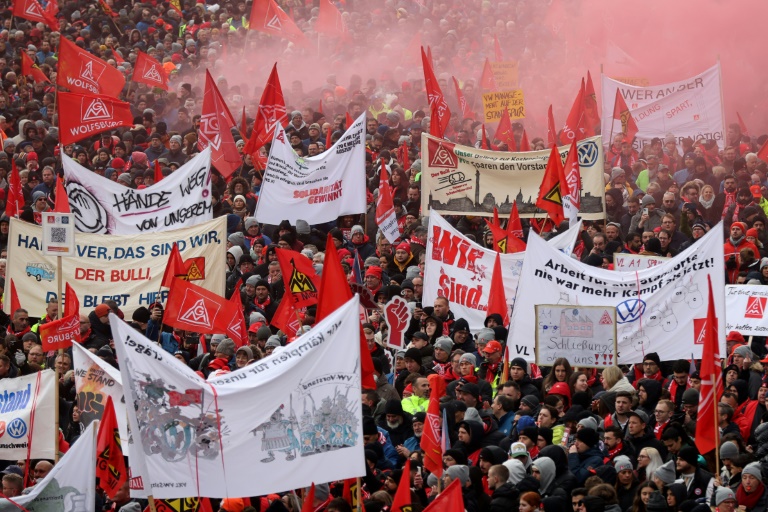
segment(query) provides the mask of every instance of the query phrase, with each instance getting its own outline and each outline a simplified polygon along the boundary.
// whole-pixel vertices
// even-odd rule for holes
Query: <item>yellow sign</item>
[[[505,108],[508,110],[510,119],[519,119],[525,117],[525,110],[523,92],[520,88],[516,90],[487,93],[483,94],[483,100],[484,118],[485,122],[498,122],[501,118]]]
[[[492,62],[491,65],[492,70],[497,89],[503,91],[513,90],[518,88],[519,64],[517,61],[502,61],[498,62]]]

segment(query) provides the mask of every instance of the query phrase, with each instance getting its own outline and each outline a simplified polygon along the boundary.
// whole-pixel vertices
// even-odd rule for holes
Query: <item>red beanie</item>
[[[743,222],[734,222],[730,225],[733,227],[734,226],[739,226],[743,233],[746,233],[747,229],[747,227],[745,223]]]

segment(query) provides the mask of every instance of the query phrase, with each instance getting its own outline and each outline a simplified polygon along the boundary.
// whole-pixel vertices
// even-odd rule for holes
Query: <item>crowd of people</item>
[[[364,286],[378,306],[399,295],[413,305],[413,318],[406,332],[407,349],[394,353],[387,348],[388,327],[381,310],[371,306],[363,328],[374,364],[377,388],[362,391],[366,468],[361,492],[367,512],[390,510],[399,485],[411,486],[411,511],[424,509],[453,481],[458,479],[467,512],[529,511],[624,512],[768,510],[768,382],[763,365],[768,355],[764,338],[728,333],[723,393],[718,399],[720,454],[698,452],[695,442],[700,380],[695,361],[662,361],[652,352],[639,364],[601,369],[573,367],[565,358],[544,369],[515,357],[503,368],[508,327],[497,314],[487,317],[484,329],[472,332],[466,319],[455,317],[446,297],[422,304],[427,227],[421,204],[421,133],[429,131],[429,107],[420,73],[407,72],[408,61],[365,77],[351,72],[347,83],[328,73],[322,86],[295,78],[286,89],[285,129],[297,155],[318,156],[345,131],[346,119],[366,112],[368,207],[366,214],[345,216],[332,223],[263,225],[253,216],[260,194],[268,145],[255,155],[244,153],[262,91],[235,74],[226,66],[248,54],[273,54],[292,63],[313,64],[294,44],[250,30],[246,2],[182,2],[178,11],[168,4],[109,0],[102,5],[64,0],[58,6],[59,31],[15,17],[6,5],[0,37],[0,199],[5,200],[12,163],[18,168],[25,206],[20,219],[36,224],[53,205],[64,154],[99,175],[138,190],[154,184],[156,161],[167,176],[197,154],[205,68],[209,68],[233,113],[246,112],[246,130],[234,133],[243,163],[228,180],[212,171],[213,216],[228,218],[226,295],[241,294],[250,344],[239,348],[228,337],[213,335],[204,354],[198,350],[199,334],[164,326],[162,304],[138,308],[126,321],[205,378],[243,368],[293,341],[270,323],[286,291],[275,249],[292,249],[308,257],[321,275],[328,233],[351,280],[357,254]],[[616,252],[671,258],[723,221],[724,267],[728,284],[768,284],[768,165],[756,155],[768,136],[752,137],[730,124],[722,147],[714,140],[681,138],[672,133],[642,146],[620,135],[605,141],[605,222],[585,222],[575,253],[585,264],[611,268]],[[392,62],[413,43],[413,31],[431,48],[439,83],[454,113],[448,136],[459,144],[481,146],[483,131],[478,116],[463,116],[448,69],[465,77],[494,50],[494,35],[504,49],[517,40],[516,26],[525,27],[525,37],[535,37],[544,1],[517,12],[517,25],[503,14],[506,2],[387,3],[368,9],[361,0],[339,2],[352,41],[377,40]],[[55,84],[58,41],[63,36],[125,73],[128,83],[120,97],[131,103],[135,124],[69,145],[59,146],[55,86],[21,75],[21,52],[26,53]],[[60,374],[60,452],[65,453],[84,431],[74,383],[71,350],[59,355],[42,351],[38,328],[58,317],[58,304],[52,301],[43,312],[20,309],[0,317],[7,334],[0,341],[0,381],[53,368]],[[425,469],[421,444],[430,397],[440,389],[448,441],[440,480]],[[80,344],[117,368],[108,313],[124,316],[117,303],[106,302],[80,318]],[[2,461],[3,495],[12,499],[26,492],[53,469],[53,460]],[[402,238],[393,245],[376,228],[375,202],[382,162],[387,166]],[[213,500],[224,512],[304,510],[299,493]],[[138,50],[159,60],[170,77],[171,91],[165,92],[129,81]],[[309,511],[350,512],[340,482],[318,483]],[[278,1],[310,38],[318,15],[318,2]],[[448,216],[459,231],[488,248],[494,240],[480,217]],[[143,511],[146,501],[130,499],[127,482],[113,500],[97,494],[97,510]],[[366,56],[353,45],[339,45],[322,57],[362,66]],[[482,111],[479,83],[465,79],[460,86],[470,112]],[[0,256],[7,256],[9,218],[0,216]],[[313,326],[315,308],[300,312],[304,329]],[[487,132],[491,147],[507,150],[489,125]],[[243,72],[262,71],[266,65],[243,60]],[[524,124],[512,125],[517,148],[521,146]],[[545,149],[544,137],[531,137],[532,149]],[[398,29],[397,43],[387,44],[390,27]],[[540,57],[533,51],[521,55],[521,63]],[[525,231],[543,229],[524,220]],[[402,475],[405,461],[410,460],[410,475]],[[0,277],[9,262],[0,259]]]

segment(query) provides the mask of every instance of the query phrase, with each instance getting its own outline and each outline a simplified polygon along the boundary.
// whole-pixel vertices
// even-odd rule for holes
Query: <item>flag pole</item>
[[[719,409],[717,399],[717,383],[714,371],[711,375],[713,401],[714,421],[715,457],[715,463],[716,469],[715,476],[720,476],[720,469],[719,450],[720,446],[719,431]]]
[[[55,450],[54,451],[54,463],[58,463],[59,459],[59,451],[58,447],[60,423],[59,414],[59,380],[61,377],[58,366],[55,363],[56,356],[54,359],[55,381],[55,418],[54,441]],[[62,256],[57,256],[57,294],[58,304],[57,319],[63,318],[62,269]],[[64,353],[64,348],[58,348],[58,357]]]
[[[151,493],[148,497],[149,508],[151,512],[157,512],[154,497]]]
[[[362,502],[361,487],[362,483],[361,481],[361,477],[357,477],[356,480],[356,511],[358,512],[362,512]]]

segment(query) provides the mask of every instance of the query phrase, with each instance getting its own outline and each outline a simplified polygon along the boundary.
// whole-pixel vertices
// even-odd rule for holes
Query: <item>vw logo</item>
[[[617,318],[617,324],[630,323],[639,320],[645,311],[646,307],[646,303],[641,299],[630,299],[620,303],[616,308]]]
[[[591,167],[596,163],[599,155],[599,149],[597,144],[593,141],[588,141],[578,146],[578,153],[579,165],[582,167]]]
[[[12,438],[17,439],[27,434],[27,427],[25,422],[21,418],[16,418],[9,423],[7,428],[7,432]]]

